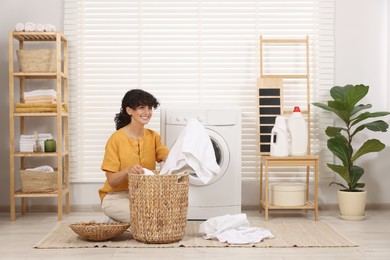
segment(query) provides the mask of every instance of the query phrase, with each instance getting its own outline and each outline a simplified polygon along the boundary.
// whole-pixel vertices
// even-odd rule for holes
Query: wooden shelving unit
[[[70,185],[69,180],[69,151],[68,124],[68,113],[62,109],[63,106],[68,107],[68,43],[66,38],[62,33],[54,32],[11,32],[9,35],[9,94],[10,146],[10,218],[13,222],[16,217],[15,213],[16,209],[16,199],[21,197],[21,211],[23,216],[27,211],[27,198],[48,197],[57,197],[58,220],[62,220],[63,210],[63,199],[65,196],[65,213],[70,214],[69,189]],[[35,193],[30,193],[22,192],[16,185],[15,179],[19,172],[15,167],[16,160],[20,160],[20,167],[24,169],[27,159],[37,157],[57,158],[57,184],[58,188],[55,192]],[[15,150],[15,138],[25,133],[28,129],[25,119],[29,118],[48,117],[55,119],[56,131],[56,152],[47,153],[43,152],[20,152]],[[21,102],[25,87],[29,82],[35,80],[55,80],[57,95],[56,112],[15,113],[15,102]],[[43,43],[53,45],[56,52],[56,72],[21,72],[15,69],[16,51],[13,47],[16,40],[20,51],[26,47],[30,43]],[[19,120],[20,129],[17,134],[15,131],[16,120]],[[20,99],[16,101],[16,95],[18,90]],[[15,84],[17,78],[19,83]]]
[[[314,210],[315,220],[318,221],[318,156],[314,155],[310,155],[310,101],[309,58],[309,38],[307,35],[305,39],[265,39],[260,35],[260,77],[257,82],[258,92],[258,122],[260,166],[260,184],[259,211],[265,210],[265,220],[268,221],[269,210],[279,209],[288,210],[300,209],[307,210]],[[303,156],[294,156],[280,157],[270,156],[271,131],[275,123],[275,119],[278,115],[292,113],[284,110],[283,103],[284,98],[283,83],[283,79],[297,79],[295,78],[306,79],[306,84],[307,110],[301,112],[307,115],[308,141],[308,146],[307,155]],[[269,168],[274,167],[306,167],[306,183],[305,205],[299,206],[280,206],[272,205],[269,200]],[[264,73],[263,52],[263,44],[283,44],[300,45],[304,46],[305,50],[306,71],[302,74],[276,74],[269,75]],[[314,183],[313,200],[309,201],[310,175],[310,167],[312,167],[314,176]]]

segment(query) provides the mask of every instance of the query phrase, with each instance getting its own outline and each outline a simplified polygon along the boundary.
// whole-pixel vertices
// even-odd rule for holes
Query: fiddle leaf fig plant
[[[389,112],[372,112],[366,111],[373,106],[370,104],[358,104],[367,94],[369,90],[369,86],[361,85],[357,85],[335,86],[331,88],[330,93],[332,99],[325,103],[314,102],[313,105],[331,112],[339,118],[342,122],[340,126],[328,126],[325,131],[326,134],[329,138],[327,142],[327,146],[332,153],[339,159],[341,164],[336,164],[328,163],[327,165],[332,171],[337,173],[346,183],[335,182],[331,182],[330,185],[335,184],[341,186],[343,190],[352,192],[359,191],[366,185],[358,180],[364,175],[364,169],[356,165],[355,161],[363,155],[374,152],[379,152],[385,148],[385,145],[380,141],[376,139],[371,139],[367,140],[359,147],[355,150],[354,143],[354,139],[358,133],[364,130],[379,132],[387,132],[389,124],[382,120],[378,120],[367,122],[368,119],[376,118],[386,116],[390,114]]]

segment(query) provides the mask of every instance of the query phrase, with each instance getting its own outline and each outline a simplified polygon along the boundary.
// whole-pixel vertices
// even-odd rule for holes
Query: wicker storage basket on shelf
[[[20,170],[19,173],[20,173],[21,187],[22,192],[51,192],[57,190],[57,171],[52,172],[34,171]]]
[[[189,179],[188,172],[183,174],[161,175],[152,175],[128,174],[129,184],[130,214],[130,227],[133,237],[138,241],[146,243],[154,243],[158,244],[175,242],[181,240],[184,236],[185,229],[187,221],[188,199]]]
[[[56,49],[41,49],[39,50],[17,50],[17,56],[18,58],[20,71],[25,72],[56,72]]]

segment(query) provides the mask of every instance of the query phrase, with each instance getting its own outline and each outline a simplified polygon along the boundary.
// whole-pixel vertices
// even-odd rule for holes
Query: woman
[[[144,126],[151,120],[153,112],[160,104],[155,97],[149,93],[139,89],[134,89],[127,92],[123,98],[120,113],[115,116],[116,130],[110,137],[106,144],[104,157],[101,168],[105,173],[107,178],[103,187],[98,191],[101,199],[101,207],[105,215],[118,222],[130,222],[130,215],[128,193],[128,173],[139,174],[144,174],[144,168],[151,170],[155,170],[157,162],[165,161],[169,151],[162,143],[160,135]]]

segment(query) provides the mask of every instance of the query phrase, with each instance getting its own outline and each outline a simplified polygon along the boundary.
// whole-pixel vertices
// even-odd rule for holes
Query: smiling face
[[[152,116],[153,112],[153,108],[149,106],[139,106],[135,109],[133,109],[129,107],[126,108],[127,113],[131,116],[131,123],[135,124],[146,125],[150,120]]]

